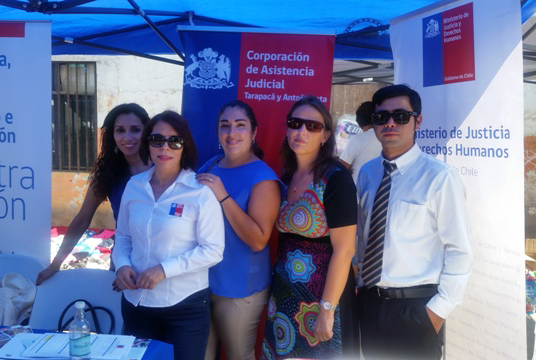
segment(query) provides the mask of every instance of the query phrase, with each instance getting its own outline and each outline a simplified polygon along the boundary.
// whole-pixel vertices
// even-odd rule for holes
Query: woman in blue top
[[[99,205],[108,198],[112,207],[114,218],[117,221],[121,198],[126,185],[131,176],[148,170],[150,166],[142,161],[139,155],[142,131],[149,121],[149,117],[145,109],[134,103],[118,105],[109,112],[104,121],[101,131],[101,147],[100,152],[90,176],[90,184],[81,208],[70,224],[67,230],[59,250],[51,264],[44,270],[39,273],[36,282],[37,286],[58,272],[62,263],[71,252],[80,238],[88,228]]]
[[[253,360],[257,328],[263,310],[268,299],[271,274],[268,243],[280,204],[280,191],[278,176],[262,161],[263,153],[255,141],[257,133],[257,121],[251,107],[242,101],[236,100],[225,105],[220,112],[218,124],[219,140],[224,151],[224,156],[220,155],[213,158],[200,168],[197,178],[199,182],[210,187],[220,202],[224,211],[225,231],[225,248],[222,262],[211,268],[209,272],[209,285],[211,289],[211,329],[205,359],[214,360],[218,339],[222,341],[226,351],[227,359]]]

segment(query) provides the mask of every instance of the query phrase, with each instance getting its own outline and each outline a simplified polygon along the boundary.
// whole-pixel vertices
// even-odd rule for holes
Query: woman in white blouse
[[[175,359],[203,359],[209,332],[210,322],[208,279],[208,269],[222,260],[224,245],[224,228],[221,207],[210,188],[198,183],[192,170],[195,165],[197,153],[187,122],[181,115],[171,111],[166,111],[154,117],[145,128],[139,156],[146,160],[150,157],[155,166],[150,171],[131,177],[123,195],[118,220],[113,258],[117,271],[116,284],[123,291],[122,310],[126,334],[165,341],[174,345]]]

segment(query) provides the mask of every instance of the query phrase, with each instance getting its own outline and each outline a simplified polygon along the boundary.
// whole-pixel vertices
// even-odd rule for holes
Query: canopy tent
[[[315,30],[324,29],[336,32],[335,64],[333,79],[334,84],[343,84],[361,82],[369,80],[393,82],[392,55],[389,40],[389,19],[429,6],[453,2],[457,0],[329,0],[298,0],[288,1],[266,0],[248,1],[244,0],[216,1],[122,0],[65,0],[61,1],[35,0],[0,0],[0,20],[52,20],[52,51],[53,55],[68,54],[105,54],[110,55],[125,54],[136,55],[182,65],[181,61],[162,58],[158,54],[176,54],[182,57],[183,50],[177,35],[177,25],[204,26],[237,26]],[[532,34],[536,25],[525,30],[528,34],[524,40],[529,47],[525,52],[526,67],[536,66],[536,47],[532,48]],[[531,18],[536,11],[536,0],[521,0],[523,23]],[[530,78],[536,78],[531,67],[527,72]]]

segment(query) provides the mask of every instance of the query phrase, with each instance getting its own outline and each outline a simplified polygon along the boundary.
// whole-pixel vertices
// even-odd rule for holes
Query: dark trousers
[[[177,304],[169,307],[161,308],[134,306],[122,296],[122,314],[124,322],[124,333],[139,338],[149,338],[169,343],[174,346],[174,360],[189,360],[204,359],[210,327],[210,294],[207,288],[191,295]]]
[[[357,298],[362,352],[366,360],[409,359],[413,360],[422,359],[441,359],[444,340],[444,325],[440,331],[438,335],[424,307],[431,297],[411,299],[385,299],[380,297],[371,290],[365,289],[360,289]]]

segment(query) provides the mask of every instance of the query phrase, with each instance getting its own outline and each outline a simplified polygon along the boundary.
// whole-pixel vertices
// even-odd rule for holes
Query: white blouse
[[[224,226],[222,209],[211,189],[197,182],[194,171],[182,170],[174,183],[155,201],[149,181],[155,172],[154,167],[146,172],[133,176],[127,185],[122,197],[115,236],[115,244],[112,257],[117,270],[126,265],[131,266],[138,275],[148,268],[161,264],[167,277],[152,289],[124,290],[124,296],[131,304],[152,307],[168,307],[176,304],[193,294],[208,287],[208,269],[222,260],[224,245]]]

